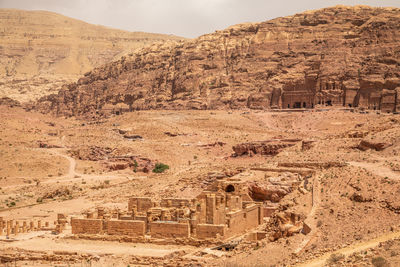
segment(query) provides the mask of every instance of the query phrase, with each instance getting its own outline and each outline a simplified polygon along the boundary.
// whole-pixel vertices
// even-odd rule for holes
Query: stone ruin
[[[6,220],[2,217],[0,217],[0,236],[4,235],[8,238],[13,235],[14,237],[20,234],[37,231],[51,231],[54,233],[60,233],[66,228],[67,222],[66,216],[63,214],[57,214],[57,219],[52,227],[48,221],[44,222],[43,223],[41,219],[36,221],[32,220],[29,221],[25,220]]]
[[[133,197],[129,199],[127,212],[106,212],[104,208],[98,208],[96,212],[87,212],[85,218],[71,218],[72,234],[82,238],[92,238],[104,240],[113,240],[124,237],[136,242],[176,242],[181,244],[217,243],[241,236],[245,236],[255,239],[254,233],[258,236],[261,232],[257,231],[260,225],[266,222],[263,218],[280,219],[273,230],[274,240],[280,237],[287,236],[304,231],[303,218],[293,215],[286,220],[286,216],[279,216],[276,212],[279,208],[279,200],[284,196],[300,186],[301,180],[300,175],[287,175],[280,178],[272,177],[264,184],[251,183],[234,177],[217,180],[195,198],[164,198],[157,202],[148,197]],[[289,228],[288,233],[284,232],[279,234],[280,229]],[[262,236],[266,237],[266,232],[262,232]],[[297,219],[292,222],[292,218]]]
[[[97,215],[94,211],[87,213],[85,218],[71,218],[72,234],[107,235],[128,236],[137,238],[164,239],[202,240],[209,239],[222,240],[241,235],[263,223],[264,216],[262,203],[253,201],[248,194],[248,189],[246,183],[231,181],[219,181],[211,190],[203,192],[193,199],[175,198],[166,198],[154,203],[151,198],[143,197],[133,197],[129,199],[128,209],[125,213],[107,214],[103,208],[97,208]]]
[[[157,202],[148,197],[131,197],[128,202],[128,209],[124,212],[117,210],[109,211],[102,207],[98,207],[96,211],[90,211],[85,213],[84,217],[72,217],[69,222],[64,214],[58,214],[53,226],[49,222],[35,221],[27,221],[5,220],[0,216],[0,235],[10,236],[35,231],[50,231],[55,234],[63,233],[70,221],[71,233],[77,238],[82,238],[108,240],[127,240],[131,242],[143,242],[193,244],[216,244],[228,241],[237,237],[244,237],[253,240],[259,240],[266,237],[267,232],[259,230],[261,225],[272,219],[273,240],[304,231],[303,219],[296,215],[283,213],[285,216],[280,216],[278,203],[282,197],[299,187],[302,178],[297,174],[288,174],[281,177],[272,177],[263,183],[251,182],[234,177],[216,180],[209,188],[193,198],[164,198]]]

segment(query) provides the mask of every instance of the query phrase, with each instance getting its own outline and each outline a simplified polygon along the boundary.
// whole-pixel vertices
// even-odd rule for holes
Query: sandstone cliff
[[[158,41],[178,40],[183,38],[168,35],[123,31],[90,24],[54,13],[43,11],[27,11],[12,9],[0,9],[0,97],[7,96],[20,101],[25,101],[37,98],[52,92],[57,92],[61,85],[68,82],[74,82],[85,73],[93,68],[118,59],[125,53],[140,48]]]
[[[205,35],[193,40],[182,41],[178,44],[158,44],[143,49],[137,53],[124,56],[119,60],[90,71],[76,83],[63,86],[58,94],[41,99],[37,105],[38,109],[68,116],[96,116],[117,110],[154,109],[233,109],[246,107],[259,109],[278,108],[311,108],[317,105],[325,105],[356,106],[393,111],[400,108],[400,99],[397,95],[400,90],[400,9],[392,8],[350,7],[338,6],[258,23],[236,25],[225,30]]]

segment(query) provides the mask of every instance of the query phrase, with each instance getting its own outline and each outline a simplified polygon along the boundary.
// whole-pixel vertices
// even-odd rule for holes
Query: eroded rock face
[[[135,172],[144,172],[146,173],[150,171],[155,168],[156,161],[146,158],[140,156],[130,155],[121,155],[114,149],[107,147],[90,146],[86,147],[75,148],[70,151],[71,156],[77,159],[82,160],[96,161],[100,161],[103,166],[111,171],[123,170],[128,168]]]
[[[239,144],[232,147],[234,151],[234,156],[251,155],[257,154],[262,155],[275,155],[282,151],[285,148],[293,146],[297,143],[301,141],[297,139],[287,139],[283,140],[271,140],[255,142],[251,142]]]
[[[377,151],[381,151],[388,147],[392,146],[392,144],[384,141],[374,140],[376,141],[372,140],[364,139],[365,140],[361,140],[360,144],[358,146],[359,149],[364,151],[370,149],[376,150]]]
[[[398,45],[400,38],[400,9],[392,8],[346,7],[341,6],[319,10],[259,23],[252,23],[233,26],[228,29],[177,44],[160,44],[145,48],[138,53],[123,57],[118,61],[103,66],[90,71],[76,83],[65,85],[58,94],[42,98],[37,104],[36,108],[47,112],[50,110],[59,115],[76,116],[99,116],[107,112],[103,109],[107,104],[116,105],[121,102],[127,104],[130,110],[151,109],[187,109],[290,108],[313,108],[316,104],[354,106],[379,109],[382,105],[387,109],[398,107],[398,88],[400,84],[400,49]]]
[[[103,161],[103,165],[107,168],[112,171],[119,170],[123,170],[128,168],[130,169],[134,172],[143,172],[147,173],[154,169],[156,163],[157,162],[150,159],[142,157],[136,156],[124,156],[126,157],[120,156],[122,157],[116,157],[108,159]]]
[[[274,241],[280,238],[285,237],[293,236],[295,234],[300,233],[303,229],[303,225],[304,217],[303,219],[301,215],[291,212],[287,211],[278,213],[273,217],[272,222],[272,226],[274,229],[273,233],[269,236],[270,241]]]
[[[274,202],[279,202],[282,198],[288,194],[293,191],[293,189],[297,187],[300,183],[299,177],[296,175],[288,175],[290,176],[275,177],[271,177],[265,182],[254,182],[249,184],[249,194],[252,199],[256,201],[264,201],[268,200]]]
[[[1,97],[0,100],[0,105],[3,105],[11,107],[18,106],[20,106],[20,103],[17,101],[8,97]]]

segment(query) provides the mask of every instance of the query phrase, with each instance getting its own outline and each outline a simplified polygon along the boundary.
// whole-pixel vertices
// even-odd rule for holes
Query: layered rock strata
[[[227,29],[176,44],[157,44],[86,73],[78,82],[63,86],[59,93],[41,99],[37,104],[37,109],[65,116],[97,116],[110,114],[111,107],[124,102],[128,111],[146,109],[236,109],[245,108],[260,109],[283,108],[312,108],[318,105],[356,107],[379,109],[390,112],[400,110],[400,46],[400,8],[374,8],[363,6],[352,7],[338,6],[319,10],[307,12],[260,23],[252,23],[236,25]]]

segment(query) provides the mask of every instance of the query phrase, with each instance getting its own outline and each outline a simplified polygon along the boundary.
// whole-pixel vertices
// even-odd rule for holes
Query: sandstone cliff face
[[[59,93],[40,100],[36,108],[46,111],[50,110],[59,115],[76,116],[96,116],[110,112],[110,106],[123,102],[130,110],[141,109],[180,109],[271,108],[311,108],[317,105],[330,105],[357,106],[392,111],[400,104],[397,95],[400,85],[400,9],[391,8],[345,7],[340,6],[295,15],[260,23],[236,25],[225,30],[202,36],[193,40],[183,41],[176,45],[160,44],[145,48],[137,53],[126,56],[117,61],[92,70],[75,83],[64,86]]]
[[[173,36],[136,32],[128,32],[90,24],[54,13],[42,11],[27,11],[12,9],[0,9],[0,96],[8,96],[20,101],[26,101],[40,97],[50,92],[54,93],[65,83],[75,81],[85,73],[93,68],[118,59],[127,52],[135,50],[158,41],[177,40],[183,39]]]

